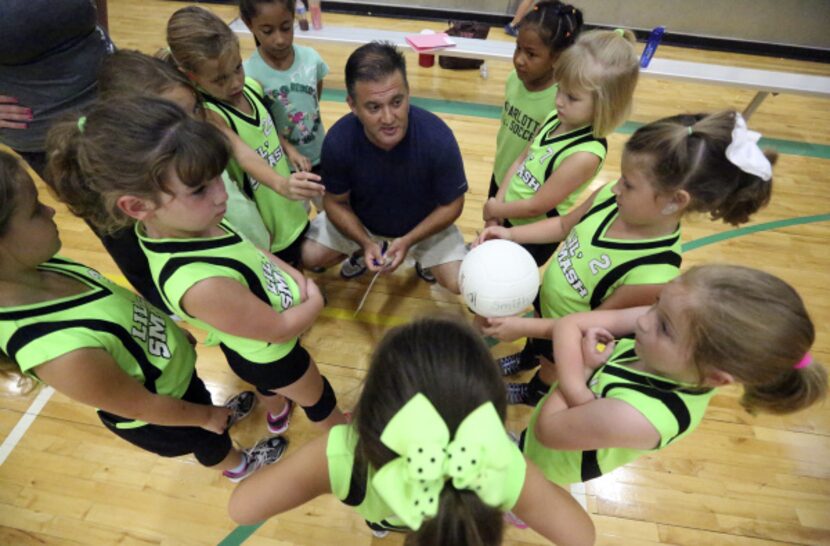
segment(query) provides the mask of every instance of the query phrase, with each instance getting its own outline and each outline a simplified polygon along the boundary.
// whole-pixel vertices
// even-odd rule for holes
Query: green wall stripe
[[[499,119],[501,115],[501,106],[419,97],[412,96],[411,102],[420,107],[433,112],[491,119]],[[824,159],[830,159],[830,145],[771,138],[761,138],[760,145],[775,148],[779,153]],[[340,102],[345,101],[346,95],[345,90],[333,89],[324,89],[322,99],[327,101]],[[643,124],[629,121],[615,131],[621,134],[631,134]]]

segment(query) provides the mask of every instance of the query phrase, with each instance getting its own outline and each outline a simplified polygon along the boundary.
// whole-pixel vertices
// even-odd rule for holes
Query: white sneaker
[[[232,482],[236,483],[246,478],[260,468],[278,461],[284,453],[288,444],[287,440],[280,436],[273,436],[262,440],[249,449],[243,451],[246,461],[245,467],[242,471],[237,473],[226,470],[222,474]]]

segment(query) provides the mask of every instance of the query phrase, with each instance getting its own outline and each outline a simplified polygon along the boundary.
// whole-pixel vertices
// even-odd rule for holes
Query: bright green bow
[[[447,479],[452,479],[455,489],[469,489],[475,491],[483,502],[491,506],[509,509],[508,472],[510,464],[519,449],[508,438],[503,424],[491,401],[484,403],[466,417],[459,426],[454,439],[450,442],[450,433],[443,419],[425,395],[418,393],[405,404],[387,424],[381,435],[381,442],[400,456],[383,466],[372,479],[372,483],[379,495],[394,513],[411,529],[418,530],[424,519],[437,515],[440,494]]]

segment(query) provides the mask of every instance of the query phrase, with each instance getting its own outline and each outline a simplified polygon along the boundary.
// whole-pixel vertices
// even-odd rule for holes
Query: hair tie
[[[625,30],[621,28],[617,28],[613,31],[621,37],[624,37],[625,35]]]
[[[742,171],[760,178],[766,182],[772,179],[772,166],[757,143],[761,137],[760,133],[748,130],[746,122],[740,113],[735,114],[735,124],[732,134],[732,141],[727,147],[725,153],[728,160]]]
[[[380,441],[399,456],[380,468],[372,478],[372,484],[380,497],[409,528],[418,531],[424,519],[437,515],[440,494],[448,480],[452,482],[453,488],[471,490],[487,505],[509,511],[517,500],[508,485],[510,475],[518,469],[524,469],[524,459],[517,446],[510,441],[503,424],[492,402],[485,402],[464,418],[452,439],[448,428],[443,418],[424,394],[416,393],[388,422],[381,433]]]
[[[805,368],[811,365],[813,361],[812,355],[808,351],[801,360],[792,367],[797,370]]]
[[[692,136],[693,132],[693,126],[687,126],[688,136]]]
[[[86,116],[80,116],[77,121],[77,127],[82,134],[84,131],[87,118]]]

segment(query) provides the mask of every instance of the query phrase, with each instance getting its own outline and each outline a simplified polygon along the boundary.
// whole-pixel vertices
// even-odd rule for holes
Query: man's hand
[[[405,258],[408,252],[410,246],[403,236],[392,241],[386,252],[386,256],[389,261],[385,268],[385,272],[390,273],[394,272],[398,268]]]
[[[363,247],[365,263],[369,271],[374,273],[386,269],[387,256],[382,246],[373,240],[371,240]]]

